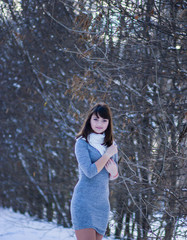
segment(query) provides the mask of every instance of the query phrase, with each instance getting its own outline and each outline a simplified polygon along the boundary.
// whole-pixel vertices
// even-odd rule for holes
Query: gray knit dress
[[[109,174],[104,167],[98,174],[95,163],[101,156],[99,151],[84,140],[82,139],[78,139],[75,145],[75,154],[78,162],[79,170],[79,180],[75,187],[71,203],[71,215],[72,219],[73,227],[76,230],[88,228],[92,228],[96,230],[99,234],[104,235],[107,227],[109,215],[110,208],[109,199]],[[115,162],[118,155],[115,155]]]

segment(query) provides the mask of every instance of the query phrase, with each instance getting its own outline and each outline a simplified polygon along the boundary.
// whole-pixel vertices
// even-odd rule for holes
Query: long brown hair
[[[114,137],[113,136],[113,129],[112,114],[110,109],[108,105],[104,103],[100,102],[102,103],[98,103],[90,109],[84,122],[80,131],[76,136],[76,138],[82,137],[86,139],[87,143],[88,142],[87,138],[89,134],[93,132],[92,128],[91,127],[90,120],[93,114],[95,114],[98,118],[99,116],[110,121],[109,122],[107,129],[105,130],[105,134],[104,145],[106,145],[108,147],[112,145]]]

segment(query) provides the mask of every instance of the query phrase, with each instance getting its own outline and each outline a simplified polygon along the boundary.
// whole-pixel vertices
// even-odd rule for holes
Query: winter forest
[[[115,140],[119,149],[119,179],[110,182],[110,192],[111,214],[106,236],[114,235],[115,239],[132,240],[161,239],[165,240],[186,239],[187,235],[185,226],[187,214],[187,152],[186,148],[187,134],[187,112],[185,108],[187,92],[187,57],[186,53],[187,47],[187,2],[182,0],[35,0],[0,0],[0,121],[0,206],[12,209],[16,212],[25,213],[50,222],[53,221],[67,228],[71,227],[70,205],[73,189],[78,179],[77,163],[74,153],[75,135],[79,130],[88,109],[94,104],[101,101],[109,104],[112,110],[113,116]]]

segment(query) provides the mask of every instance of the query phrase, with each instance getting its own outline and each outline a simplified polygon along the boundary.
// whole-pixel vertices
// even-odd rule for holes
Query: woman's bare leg
[[[86,229],[75,230],[75,232],[77,240],[97,240],[96,237],[96,231],[94,229],[90,228],[86,228]]]
[[[104,236],[96,232],[96,240],[102,240],[103,237]]]

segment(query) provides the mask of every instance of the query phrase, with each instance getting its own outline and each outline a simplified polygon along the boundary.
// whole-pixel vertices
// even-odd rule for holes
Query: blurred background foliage
[[[110,105],[113,113],[115,137],[119,147],[119,164],[120,176],[117,181],[111,182],[110,194],[111,204],[111,216],[107,231],[108,235],[113,234],[120,239],[166,239],[185,239],[186,233],[184,229],[187,210],[186,171],[186,125],[187,121],[186,102],[186,48],[187,44],[186,31],[187,18],[186,1],[178,0],[167,1],[163,0],[116,0],[112,1],[106,0],[48,0],[16,0],[0,0],[1,47],[0,56],[0,130],[1,134],[0,143],[1,154],[0,159],[0,204],[4,207],[12,207],[14,211],[27,212],[32,216],[56,222],[66,227],[71,227],[71,219],[69,209],[73,189],[78,179],[77,164],[74,154],[75,137],[90,106],[99,101],[104,101]]]

